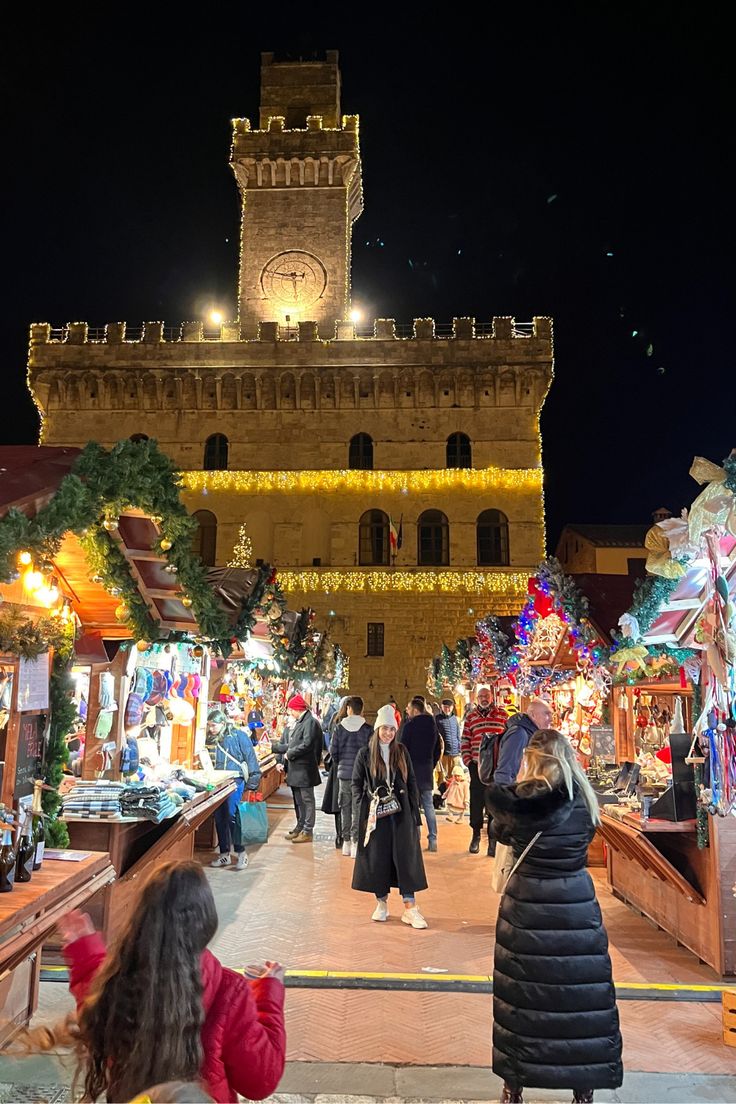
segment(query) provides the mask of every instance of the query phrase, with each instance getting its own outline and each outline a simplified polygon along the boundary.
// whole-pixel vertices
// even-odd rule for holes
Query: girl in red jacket
[[[218,922],[213,896],[201,866],[192,862],[171,862],[158,868],[142,888],[123,935],[109,955],[88,916],[74,911],[60,926],[70,970],[70,988],[76,1000],[85,1098],[95,1101],[104,1093],[109,1101],[129,1101],[150,1085],[173,1080],[199,1080],[217,1103],[238,1101],[238,1094],[257,1101],[273,1094],[283,1074],[285,1055],[283,968],[268,962],[257,977],[250,981],[222,966],[206,947],[216,932]]]

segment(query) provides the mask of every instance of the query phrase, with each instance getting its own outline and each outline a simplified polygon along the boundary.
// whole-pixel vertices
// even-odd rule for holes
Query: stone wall
[[[333,639],[339,642],[350,659],[350,691],[364,697],[366,710],[372,714],[393,695],[402,707],[414,693],[426,693],[427,664],[439,652],[444,642],[453,647],[460,638],[473,635],[475,622],[481,616],[491,612],[500,615],[517,615],[523,603],[521,599],[480,599],[477,595],[432,593],[416,594],[367,594],[341,593],[328,596],[294,591],[287,596],[292,609],[308,604],[317,610],[317,627],[329,625]],[[384,657],[366,656],[368,622],[384,623]]]

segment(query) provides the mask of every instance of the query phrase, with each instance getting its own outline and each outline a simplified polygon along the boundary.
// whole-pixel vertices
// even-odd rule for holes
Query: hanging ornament
[[[200,645],[195,645],[192,649],[192,655],[196,657],[200,657],[204,655],[204,648]]]
[[[159,543],[160,549],[165,552],[171,549],[172,545],[172,542],[166,538],[163,538]]]
[[[103,584],[104,580],[102,576],[98,574],[96,574],[91,577],[91,580],[94,584],[99,585]]]
[[[192,598],[186,595],[181,597],[181,601],[182,605],[186,608],[190,608],[192,606],[193,602]]]
[[[158,525],[162,524],[163,518],[161,515],[151,515],[150,519],[153,524]]]
[[[172,575],[178,573],[178,568],[175,564],[171,563],[164,568],[165,572]]]
[[[139,652],[144,652],[148,651],[151,647],[151,643],[144,640],[140,640],[136,642],[136,647]],[[117,616],[117,610],[116,613]]]
[[[128,606],[122,603],[116,607],[115,611],[115,615],[116,619],[122,621],[126,619],[128,615]]]
[[[116,597],[120,596],[121,592],[121,588],[114,586],[110,588],[109,592],[111,596]]]
[[[107,531],[113,531],[118,528],[118,524],[117,519],[106,517],[103,522],[103,528]]]

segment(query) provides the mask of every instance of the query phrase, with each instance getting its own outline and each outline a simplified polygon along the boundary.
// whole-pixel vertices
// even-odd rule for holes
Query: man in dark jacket
[[[364,703],[359,696],[348,697],[346,704],[347,715],[334,730],[330,746],[330,753],[337,768],[337,775],[339,786],[339,801],[343,839],[342,854],[356,858],[358,842],[358,824],[359,802],[353,800],[352,783],[353,767],[359,750],[367,745],[373,730],[362,715]]]
[[[453,700],[445,697],[441,702],[441,710],[436,719],[437,728],[442,738],[443,743],[442,760],[442,768],[445,775],[448,779],[456,765],[456,760],[460,755],[460,727],[455,711],[455,705]]]
[[[412,698],[407,708],[408,718],[403,725],[399,738],[406,748],[411,758],[421,802],[427,823],[428,837],[428,851],[437,852],[437,819],[432,798],[433,792],[433,773],[441,753],[441,740],[434,717],[425,711],[425,701],[420,695]]]
[[[526,713],[517,713],[509,719],[500,738],[498,758],[493,776],[493,780],[496,785],[512,785],[516,780],[524,752],[531,737],[537,730],[549,728],[552,722],[552,713],[548,704],[540,699],[534,699],[528,707]]]
[[[293,792],[297,813],[297,825],[287,834],[293,843],[312,842],[316,816],[315,787],[321,783],[319,768],[322,756],[323,735],[321,727],[301,695],[294,695],[287,704],[287,710],[294,722],[287,741],[276,742],[272,745],[275,752],[285,752],[286,778]]]

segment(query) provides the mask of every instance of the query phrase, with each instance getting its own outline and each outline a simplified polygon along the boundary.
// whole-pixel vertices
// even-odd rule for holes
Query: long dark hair
[[[380,750],[380,743],[378,732],[375,730],[369,741],[369,764],[371,773],[376,782],[380,780],[386,780],[386,766]],[[390,745],[389,766],[393,774],[400,773],[405,783],[408,777],[408,767],[406,750],[395,735]]]
[[[218,928],[214,898],[201,866],[193,862],[170,862],[159,867],[142,887],[126,929],[100,969],[79,1012],[79,1029],[84,1051],[86,1097],[94,1101],[105,1091],[109,1100],[129,1100],[148,1086],[174,1080],[197,1080],[203,1059],[200,1034],[204,1018],[200,956]]]

